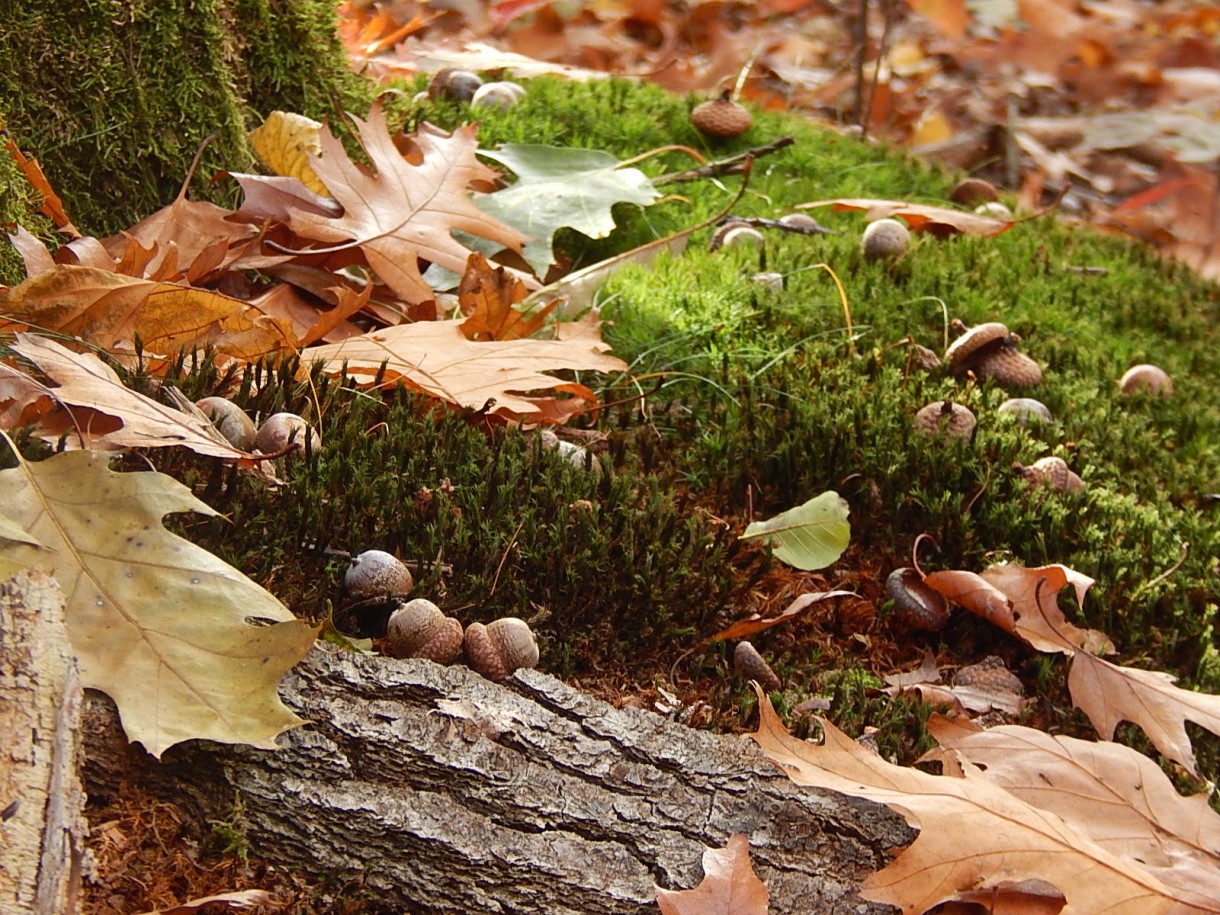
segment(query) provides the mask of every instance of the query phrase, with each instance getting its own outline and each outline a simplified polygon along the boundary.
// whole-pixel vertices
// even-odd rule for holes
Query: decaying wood
[[[287,704],[312,724],[284,734],[280,753],[194,742],[172,748],[159,765],[125,743],[108,700],[90,697],[86,718],[89,790],[108,793],[127,777],[187,800],[202,817],[229,817],[240,794],[243,828],[260,857],[312,873],[359,874],[390,911],[439,913],[655,913],[654,884],[685,889],[699,883],[704,846],[723,846],[734,831],[749,835],[754,866],[771,891],[772,913],[869,912],[893,911],[861,902],[856,892],[864,877],[888,863],[887,851],[914,838],[900,818],[870,803],[795,787],[745,739],[698,732],[643,711],[617,710],[541,673],[523,672],[502,687],[461,667],[361,656],[319,647],[285,679],[280,692]]]
[[[86,826],[83,816],[84,797],[79,778],[79,731],[83,693],[64,625],[64,604],[59,588],[48,574],[34,571],[0,582],[0,855],[0,912],[58,915],[77,912]]]

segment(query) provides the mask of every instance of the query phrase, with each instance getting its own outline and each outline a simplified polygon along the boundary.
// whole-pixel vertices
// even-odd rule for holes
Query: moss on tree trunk
[[[209,180],[218,171],[248,169],[254,164],[245,133],[273,109],[293,110],[322,120],[344,110],[364,113],[372,89],[349,70],[337,33],[333,0],[77,0],[0,0],[0,115],[20,149],[37,158],[81,231],[107,235],[130,225],[172,200],[201,142],[215,133],[192,183],[191,196],[216,199],[229,192]],[[0,152],[0,220],[25,223],[32,202],[6,155]],[[5,248],[0,279],[10,282],[22,275],[11,250]]]

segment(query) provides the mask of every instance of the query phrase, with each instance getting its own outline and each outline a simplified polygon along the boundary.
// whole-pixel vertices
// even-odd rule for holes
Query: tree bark
[[[280,753],[193,741],[168,750],[160,764],[125,743],[109,700],[90,695],[86,716],[89,793],[113,792],[124,778],[136,777],[155,791],[169,792],[203,818],[231,818],[235,793],[240,799],[241,827],[260,856],[274,864],[361,877],[390,911],[441,913],[536,913],[584,915],[655,912],[654,885],[686,889],[700,882],[703,848],[723,846],[735,831],[748,835],[754,867],[771,890],[771,913],[856,913],[893,911],[859,900],[861,880],[890,861],[891,851],[914,837],[899,817],[872,803],[796,787],[744,738],[698,732],[644,711],[615,709],[539,672],[522,672],[502,686],[460,667],[365,656],[319,647],[284,680],[280,692],[288,706],[312,723],[282,735]]]
[[[0,760],[0,912],[67,915],[78,910],[84,842],[88,830],[83,817],[84,797],[79,778],[79,731],[83,693],[65,629],[63,598],[54,580],[45,572],[33,571],[0,583]]]

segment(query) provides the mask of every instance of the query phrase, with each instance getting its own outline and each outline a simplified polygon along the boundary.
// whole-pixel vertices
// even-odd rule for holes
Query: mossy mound
[[[184,180],[193,157],[208,137],[215,134],[190,185],[194,198],[232,198],[231,185],[212,185],[211,176],[222,170],[250,170],[254,163],[245,134],[272,110],[285,109],[325,119],[345,110],[364,112],[372,96],[371,87],[349,71],[336,31],[334,4],[323,0],[277,3],[260,0],[106,3],[71,0],[61,3],[5,4],[0,52],[0,119],[24,153],[38,159],[79,229],[100,236],[125,229],[171,201]],[[29,221],[19,202],[6,198],[0,218],[7,223]],[[3,281],[13,283],[16,262],[5,252]]]
[[[712,230],[696,232],[686,253],[621,271],[598,294],[609,339],[631,369],[620,378],[589,378],[608,405],[586,423],[608,437],[608,450],[576,468],[518,431],[495,428],[404,391],[374,398],[316,376],[303,384],[287,365],[246,380],[238,401],[264,415],[286,407],[319,418],[325,447],[284,470],[290,483],[278,493],[187,455],[156,457],[228,517],[180,522],[194,538],[266,585],[299,613],[321,618],[339,603],[342,561],[322,550],[386,549],[421,564],[417,589],[468,621],[508,614],[529,618],[542,636],[546,668],[642,686],[718,628],[752,610],[775,608],[799,591],[847,584],[864,596],[852,614],[821,613],[761,636],[761,645],[792,684],[786,702],[820,691],[842,697],[831,717],[866,721],[879,702],[861,668],[885,672],[927,644],[959,664],[999,651],[1032,678],[1041,663],[996,630],[960,615],[943,634],[903,641],[888,626],[881,584],[922,532],[933,535],[941,552],[923,557],[927,567],[979,569],[995,561],[1060,562],[1097,579],[1081,621],[1113,635],[1123,663],[1171,671],[1195,687],[1220,690],[1215,644],[1217,513],[1210,495],[1220,488],[1220,414],[1217,288],[1137,247],[1049,216],[1020,224],[998,238],[918,239],[900,263],[868,263],[858,251],[862,215],[821,209],[814,214],[840,235],[798,236],[767,231],[765,267],[784,276],[781,290],[751,280],[763,265],[758,248],[707,249]],[[619,81],[572,83],[540,78],[508,113],[430,102],[405,114],[451,127],[478,117],[481,143],[528,142],[608,150],[623,159],[666,145],[685,144],[714,159],[791,133],[794,144],[756,162],[736,215],[778,217],[804,202],[841,196],[945,202],[954,178],[890,149],[859,143],[793,118],[761,113],[752,131],[730,144],[710,146],[686,120],[695,101]],[[824,575],[796,575],[736,538],[746,521],[790,508],[829,488],[851,503],[852,546]],[[969,324],[1002,319],[1046,372],[1034,391],[1010,391],[917,368],[910,340],[941,351],[953,316]],[[701,222],[733,201],[739,178],[669,184],[674,198],[645,210],[619,206],[620,229],[606,240],[561,231],[559,243],[576,267]],[[921,405],[948,396],[973,408],[981,422],[972,442],[921,436],[910,422]],[[1081,495],[1031,490],[1011,469],[1050,453],[1064,457],[1089,485]],[[1175,398],[1121,397],[1115,382],[1129,364],[1160,363],[1176,380]],[[725,657],[714,650],[687,671],[704,674],[712,706],[753,701],[723,674]],[[1029,393],[1045,402],[1057,418],[1052,425],[1023,427],[995,415],[1006,396]],[[180,381],[192,397],[222,392],[227,384],[209,368],[194,367]],[[690,160],[673,153],[639,166],[655,176],[680,171]],[[830,272],[844,284],[846,310]]]

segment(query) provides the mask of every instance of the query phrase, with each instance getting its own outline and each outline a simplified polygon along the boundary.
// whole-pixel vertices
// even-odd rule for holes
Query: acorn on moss
[[[910,247],[910,234],[905,224],[897,220],[885,218],[869,223],[862,236],[862,249],[865,259],[870,261],[898,259],[906,254]]]
[[[725,90],[719,98],[701,103],[692,110],[690,117],[692,125],[706,136],[715,139],[730,139],[745,133],[752,125],[752,117],[746,108],[731,99],[731,90]]]

